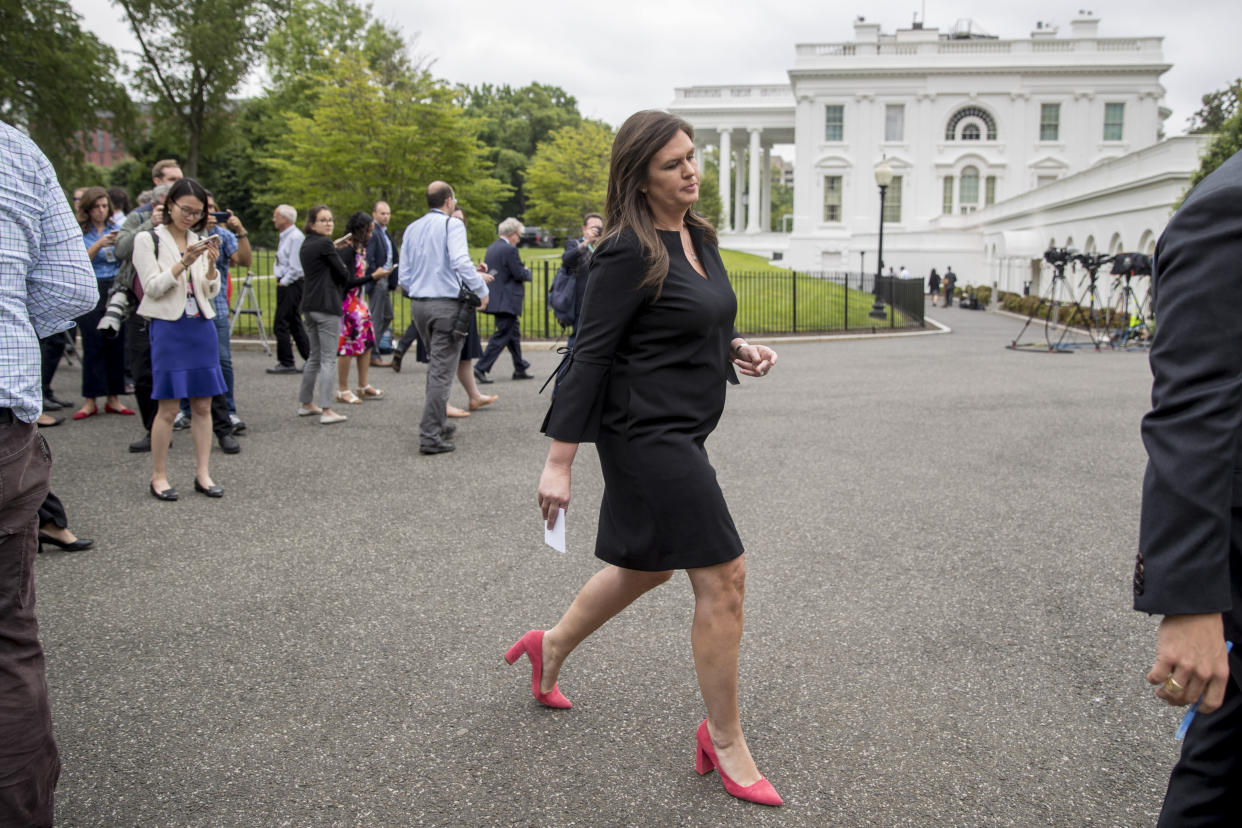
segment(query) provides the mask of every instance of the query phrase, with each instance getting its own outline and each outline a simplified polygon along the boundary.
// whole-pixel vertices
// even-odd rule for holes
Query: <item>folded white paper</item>
[[[559,509],[553,526],[550,530],[544,521],[545,533],[545,544],[562,553],[566,553],[565,524],[565,513],[564,509]]]

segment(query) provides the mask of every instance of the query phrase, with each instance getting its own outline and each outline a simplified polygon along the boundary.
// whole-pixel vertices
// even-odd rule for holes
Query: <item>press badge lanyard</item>
[[[199,309],[195,298],[192,279],[187,269],[186,276],[186,283],[187,289],[185,315],[190,318],[199,317]]]

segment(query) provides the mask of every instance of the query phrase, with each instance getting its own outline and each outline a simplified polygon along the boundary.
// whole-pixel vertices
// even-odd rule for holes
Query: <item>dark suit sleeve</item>
[[[519,252],[516,247],[509,245],[505,255],[510,273],[514,282],[530,282],[532,278],[530,270],[524,266]]]
[[[562,255],[562,264],[568,272],[572,272],[578,265],[583,251],[587,249],[585,245],[580,244],[578,239],[569,239],[566,243],[566,248]]]
[[[1153,380],[1151,411],[1143,418],[1141,434],[1149,459],[1144,480],[1139,551],[1134,580],[1134,609],[1165,614],[1223,612],[1231,609],[1231,509],[1242,506],[1236,468],[1242,417],[1242,328],[1237,318],[1242,299],[1242,154],[1203,181],[1174,216],[1157,247],[1153,279],[1157,330],[1150,357]]]
[[[600,248],[593,258],[574,347],[562,369],[564,373],[542,427],[547,436],[566,442],[593,442],[597,436],[610,366],[634,316],[651,297],[651,290],[639,286],[646,269],[639,242],[627,231],[624,235]]]

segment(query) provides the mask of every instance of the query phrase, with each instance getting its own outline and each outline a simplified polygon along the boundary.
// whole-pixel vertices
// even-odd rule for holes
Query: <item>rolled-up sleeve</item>
[[[99,297],[98,284],[82,243],[82,235],[58,185],[50,164],[44,159],[45,189],[40,195],[43,206],[40,227],[41,233],[37,255],[38,266],[31,269],[26,276],[27,308],[33,328],[40,338],[72,327],[72,320],[93,309]]]
[[[592,260],[580,322],[574,346],[561,367],[562,377],[542,426],[543,433],[552,438],[571,443],[592,442],[596,439],[605,398],[610,367],[634,316],[651,296],[651,290],[639,286],[646,267],[637,240],[628,235],[601,247]]]

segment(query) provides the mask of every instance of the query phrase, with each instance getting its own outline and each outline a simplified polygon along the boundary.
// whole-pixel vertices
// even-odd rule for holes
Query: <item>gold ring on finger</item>
[[[1174,677],[1171,674],[1165,681],[1163,685],[1165,690],[1171,693],[1180,693],[1185,689],[1183,685],[1176,681]]]

